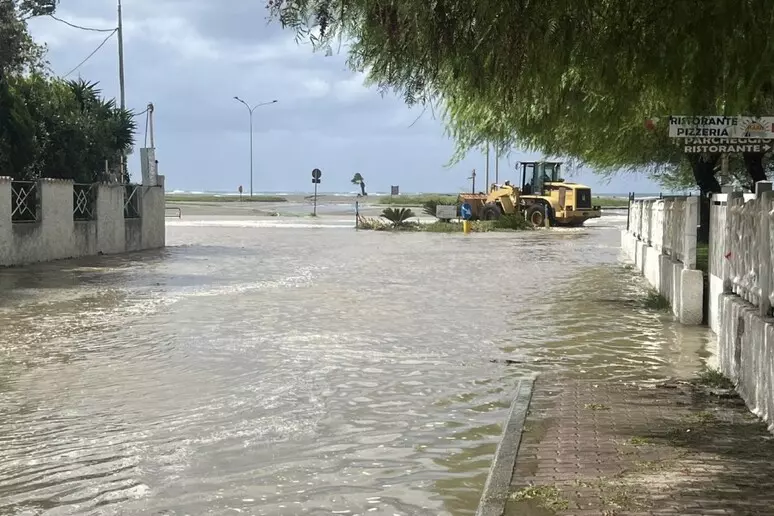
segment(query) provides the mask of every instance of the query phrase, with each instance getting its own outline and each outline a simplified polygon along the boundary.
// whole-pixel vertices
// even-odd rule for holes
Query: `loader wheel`
[[[488,204],[483,207],[481,214],[481,220],[495,220],[499,219],[502,213],[500,207],[496,204]]]
[[[540,204],[535,204],[528,209],[527,214],[527,220],[537,227],[541,227],[544,226],[545,220],[545,211],[544,205]]]

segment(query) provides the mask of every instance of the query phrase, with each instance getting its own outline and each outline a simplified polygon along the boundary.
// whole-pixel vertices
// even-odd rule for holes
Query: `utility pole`
[[[499,148],[495,148],[495,183],[499,184]]]
[[[125,87],[124,62],[123,39],[122,7],[121,0],[118,0],[117,6],[118,20],[117,34],[118,48],[119,72],[120,105],[121,110],[126,110]],[[122,153],[120,166],[122,175],[126,176],[127,172],[127,160],[125,149]]]
[[[253,113],[256,108],[262,106],[273,104],[279,102],[276,99],[269,102],[265,102],[257,104],[251,107],[247,102],[236,96],[233,98],[247,107],[249,113],[250,157],[250,197],[253,198]]]
[[[490,145],[491,144],[487,143],[486,154],[486,161],[485,184],[485,190],[488,194],[490,187],[489,175],[490,167]]]
[[[123,40],[122,8],[121,0],[118,0],[118,5],[117,9],[118,15],[118,25],[117,32],[118,48],[119,70],[120,105],[121,109],[126,109],[125,92],[124,59]]]
[[[253,115],[253,111],[254,110],[250,109],[249,116],[249,123],[250,145],[249,144],[250,151],[250,197],[253,198]]]
[[[154,122],[153,118],[154,112],[154,105],[150,102],[147,107],[148,112],[149,124],[150,147],[155,149],[154,130]]]

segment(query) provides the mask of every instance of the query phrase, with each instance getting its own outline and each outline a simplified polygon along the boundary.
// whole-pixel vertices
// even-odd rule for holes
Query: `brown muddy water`
[[[643,282],[619,262],[619,217],[604,217],[585,229],[472,235],[355,233],[348,218],[317,221],[218,219],[169,221],[167,250],[0,270],[0,515],[144,514],[161,515],[245,514],[254,515],[473,515],[518,376],[547,370],[578,377],[654,381],[694,370],[709,339],[706,330],[682,328],[668,317],[642,308]]]

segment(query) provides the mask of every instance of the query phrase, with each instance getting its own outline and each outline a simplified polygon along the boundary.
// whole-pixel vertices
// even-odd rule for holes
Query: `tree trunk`
[[[759,181],[767,181],[767,176],[763,164],[763,157],[764,153],[756,153],[750,152],[748,153],[743,153],[743,157],[747,172],[752,182],[751,191],[755,192],[755,184]]]
[[[698,243],[709,243],[710,217],[710,198],[713,193],[720,193],[721,189],[720,184],[715,175],[715,167],[720,157],[717,153],[710,155],[690,155],[689,159],[694,177],[697,185],[700,191],[700,197],[699,206],[700,218],[699,227],[697,233],[697,239]]]

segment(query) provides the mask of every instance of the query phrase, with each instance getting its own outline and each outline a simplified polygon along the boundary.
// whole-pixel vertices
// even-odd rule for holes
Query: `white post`
[[[677,251],[674,244],[675,236],[681,228],[675,228],[673,223],[674,219],[673,215],[674,211],[674,207],[675,199],[663,199],[664,215],[664,247],[663,245],[664,254],[668,254],[672,259],[675,259],[675,252]]]
[[[699,208],[698,197],[694,196],[690,196],[685,199],[684,214],[683,247],[684,269],[696,269],[697,227],[696,223],[697,217],[697,213]]]
[[[771,307],[769,296],[771,292],[771,268],[770,235],[769,230],[770,224],[769,213],[771,206],[771,202],[774,197],[774,192],[772,192],[772,182],[768,181],[761,181],[756,183],[756,195],[760,208],[760,213],[757,215],[760,217],[758,238],[759,280],[760,293],[759,298],[759,313],[762,318],[767,318]]]
[[[725,236],[724,240],[725,244],[722,273],[723,287],[723,293],[728,294],[733,293],[733,285],[731,279],[732,271],[731,260],[735,258],[732,256],[733,248],[733,243],[735,236],[733,226],[733,216],[732,209],[736,204],[738,200],[742,197],[742,193],[733,191],[727,194],[725,229]]]
[[[668,248],[669,230],[667,223],[667,201],[665,200],[660,203],[660,207],[661,229],[661,241],[659,242],[660,248],[659,250],[662,255],[666,254],[666,249]]]

